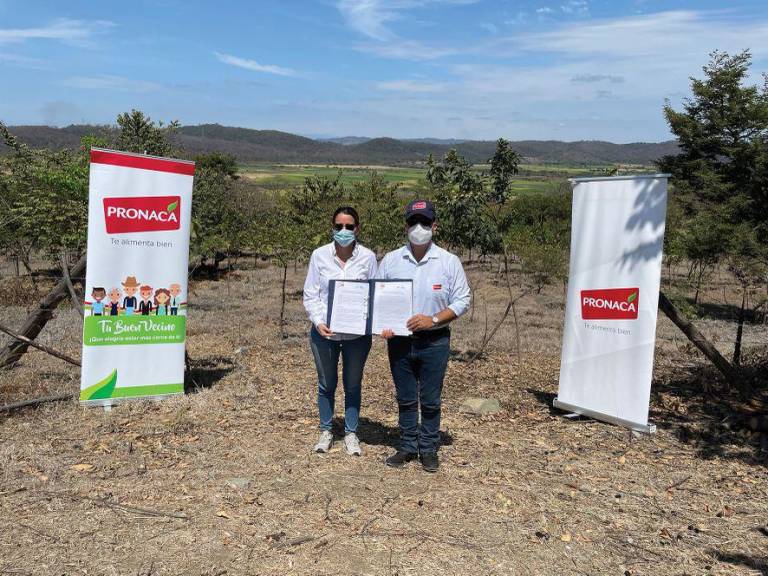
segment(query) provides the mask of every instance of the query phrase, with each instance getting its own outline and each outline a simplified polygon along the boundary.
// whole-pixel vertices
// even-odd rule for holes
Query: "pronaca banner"
[[[183,393],[187,299],[187,277],[194,163],[190,162],[98,149],[91,150],[86,288],[80,401],[108,405],[121,398],[155,397]]]
[[[558,397],[553,403],[557,407],[642,431],[652,431],[648,418],[667,201],[667,175],[582,179],[574,179],[570,268]]]

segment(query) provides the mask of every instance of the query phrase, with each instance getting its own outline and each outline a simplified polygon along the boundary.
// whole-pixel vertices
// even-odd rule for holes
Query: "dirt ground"
[[[190,299],[188,346],[193,362],[187,395],[166,401],[124,403],[107,412],[66,401],[0,415],[0,574],[216,575],[251,574],[489,575],[546,574],[678,575],[768,574],[768,438],[743,428],[733,410],[733,398],[671,323],[661,317],[650,415],[659,432],[641,436],[601,422],[568,419],[550,407],[557,388],[563,309],[563,288],[555,286],[521,300],[518,310],[521,350],[510,318],[481,359],[468,363],[486,328],[504,311],[505,293],[489,269],[475,265],[467,269],[475,290],[475,313],[456,322],[444,395],[442,468],[430,476],[414,463],[402,470],[387,469],[383,463],[397,439],[396,410],[384,343],[376,338],[366,370],[361,417],[362,458],[349,457],[336,446],[328,456],[310,453],[317,436],[315,376],[301,301],[302,269],[290,270],[286,338],[279,337],[279,274],[272,268],[238,270],[219,281],[195,281]],[[0,373],[0,403],[65,391],[78,391],[78,369],[34,350],[13,370]],[[39,340],[76,357],[80,351],[79,315],[64,305]],[[17,327],[27,313],[23,298],[14,306],[10,280],[1,285],[0,322]],[[498,398],[503,411],[483,418],[461,413],[458,406],[470,395]],[[746,326],[747,360],[759,369],[768,335],[765,325]],[[726,316],[698,322],[726,351],[736,329]],[[344,402],[339,389],[336,414]]]

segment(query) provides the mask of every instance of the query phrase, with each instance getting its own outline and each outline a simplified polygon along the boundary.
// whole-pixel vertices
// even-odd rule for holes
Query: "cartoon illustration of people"
[[[155,291],[154,299],[156,314],[158,316],[163,316],[168,315],[169,309],[168,303],[171,298],[170,290],[164,288],[160,288]]]
[[[180,296],[181,292],[181,286],[177,283],[172,283],[169,288],[169,292],[171,297],[169,302],[170,306],[170,315],[178,315],[178,311],[182,300],[181,300]]]
[[[125,281],[121,283],[125,291],[126,296],[123,300],[123,306],[126,315],[132,315],[137,306],[137,299],[135,295],[140,285],[137,281],[135,276],[128,276]]]
[[[92,311],[92,315],[97,316],[102,316],[104,313],[104,304],[102,301],[106,296],[106,291],[104,287],[94,287],[91,295],[93,299],[91,306]]]
[[[109,302],[107,305],[108,315],[112,316],[116,316],[119,314],[121,291],[116,287],[111,287],[108,294]]]
[[[153,304],[151,299],[153,291],[152,287],[148,285],[144,285],[140,287],[140,295],[142,300],[139,304],[138,309],[141,315],[150,315],[153,308]]]

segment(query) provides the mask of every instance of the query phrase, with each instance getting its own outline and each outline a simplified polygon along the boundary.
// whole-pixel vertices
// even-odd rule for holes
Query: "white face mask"
[[[427,227],[420,224],[416,224],[408,229],[408,238],[411,243],[418,246],[428,244],[432,238],[432,231],[431,227]]]

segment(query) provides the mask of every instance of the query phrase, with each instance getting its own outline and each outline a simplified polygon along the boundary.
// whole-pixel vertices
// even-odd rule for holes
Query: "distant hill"
[[[346,145],[360,144],[373,139],[369,137],[347,136],[345,137],[317,137],[316,140],[323,142],[331,142]],[[428,138],[414,138],[412,139],[398,139],[404,142],[409,142],[426,143],[443,145],[453,145],[467,141],[462,139],[450,139]]]
[[[468,141],[465,139],[450,139],[428,138],[416,138],[414,139],[402,139],[403,141],[410,142],[427,143],[434,144],[447,145],[451,146]]]
[[[457,140],[372,138],[351,137],[328,140],[317,140],[275,130],[258,130],[207,124],[181,127],[177,139],[177,146],[188,156],[215,151],[233,154],[242,162],[342,164],[359,164],[413,165],[424,162],[430,153],[440,158],[451,148],[455,148],[472,163],[482,163],[492,156],[496,141],[461,141]],[[527,140],[512,142],[512,147],[529,163],[561,164],[566,165],[649,164],[664,155],[677,153],[677,142],[616,144],[602,141],[580,141],[572,142]],[[33,147],[56,149],[77,148],[81,136],[89,133],[110,132],[108,127],[81,125],[59,128],[40,126],[15,126],[10,128],[22,141]],[[0,153],[5,150],[0,144]]]
[[[367,137],[349,136],[345,137],[319,138],[314,138],[317,140],[323,142],[330,142],[345,145],[353,145],[363,143],[371,139]]]

